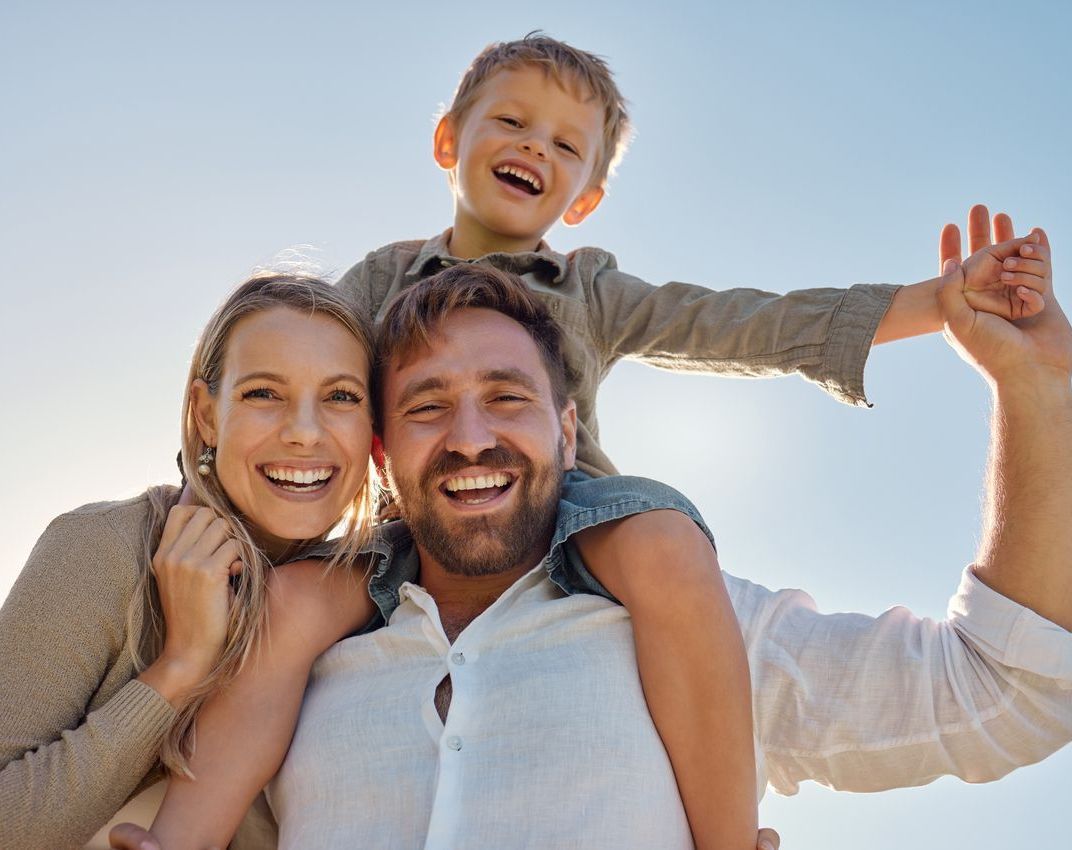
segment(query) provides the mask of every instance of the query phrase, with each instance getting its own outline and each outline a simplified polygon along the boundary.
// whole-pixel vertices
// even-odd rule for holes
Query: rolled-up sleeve
[[[801,781],[810,779],[839,790],[864,792],[926,784],[946,774],[971,782],[993,781],[1016,768],[1039,761],[1072,740],[1072,634],[984,586],[968,568],[950,604],[948,618],[941,622],[917,617],[903,607],[892,608],[876,618],[855,614],[820,614],[808,594],[794,590],[773,592],[740,579],[726,578],[745,636],[752,672],[756,730],[771,785],[777,793],[795,794]]]

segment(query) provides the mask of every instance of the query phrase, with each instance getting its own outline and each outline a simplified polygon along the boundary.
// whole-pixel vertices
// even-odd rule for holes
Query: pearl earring
[[[215,457],[215,447],[207,446],[198,458],[198,465],[197,470],[200,476],[208,476],[211,472],[211,465],[214,461]]]

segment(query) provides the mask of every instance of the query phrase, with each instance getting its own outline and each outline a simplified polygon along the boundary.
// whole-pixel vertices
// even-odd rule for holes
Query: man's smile
[[[447,479],[440,487],[441,492],[453,502],[467,506],[481,506],[500,501],[513,487],[517,477],[514,473],[502,471],[489,471],[478,474],[454,475]]]

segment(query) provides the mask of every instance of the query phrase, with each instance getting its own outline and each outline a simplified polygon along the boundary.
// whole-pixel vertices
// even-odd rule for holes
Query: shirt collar
[[[568,272],[568,259],[563,255],[553,251],[542,239],[535,251],[515,253],[495,252],[471,261],[490,264],[497,268],[520,275],[534,272],[550,278],[550,283],[559,284],[564,280]],[[414,281],[432,275],[441,269],[467,261],[451,255],[448,247],[453,229],[449,228],[441,234],[425,242],[414,260],[405,272],[406,277]]]

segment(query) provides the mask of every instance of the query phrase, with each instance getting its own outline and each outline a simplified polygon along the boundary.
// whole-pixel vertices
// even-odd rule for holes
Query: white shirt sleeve
[[[799,590],[773,591],[729,575],[725,577],[744,632],[751,667],[757,740],[764,755],[770,784],[780,794],[795,794],[801,780],[810,779],[839,790],[872,791],[925,784],[947,773],[974,783],[996,779],[1017,767],[1039,761],[1072,739],[1072,634],[986,587],[968,568],[950,604],[947,621],[920,619],[901,606],[893,608],[876,618],[857,614],[820,614],[810,596]]]

